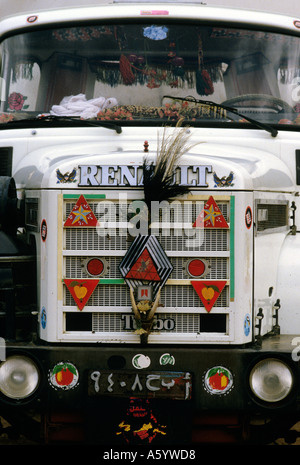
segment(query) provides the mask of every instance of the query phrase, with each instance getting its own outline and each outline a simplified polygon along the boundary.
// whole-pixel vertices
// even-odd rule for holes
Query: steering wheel
[[[295,113],[295,110],[288,103],[281,99],[275,97],[271,95],[263,94],[246,94],[242,95],[226,100],[222,104],[235,107],[235,106],[242,107],[242,103],[251,102],[251,106],[256,106],[255,103],[262,102],[261,107],[268,107],[273,109],[277,111],[277,113],[285,113],[283,112],[291,113]],[[263,105],[263,103],[267,103],[267,105]]]

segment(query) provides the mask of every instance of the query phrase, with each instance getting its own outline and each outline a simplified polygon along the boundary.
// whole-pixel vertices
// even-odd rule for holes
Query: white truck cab
[[[50,443],[68,440],[112,444],[171,444],[229,440],[265,443],[284,433],[299,419],[299,268],[300,103],[300,18],[267,13],[190,3],[106,1],[94,6],[39,9],[6,16],[0,23],[1,84],[0,101],[0,334],[6,350],[0,365],[0,415],[27,434],[33,431],[35,440]],[[257,429],[251,419],[258,416],[267,422]],[[32,430],[32,412],[42,416]]]

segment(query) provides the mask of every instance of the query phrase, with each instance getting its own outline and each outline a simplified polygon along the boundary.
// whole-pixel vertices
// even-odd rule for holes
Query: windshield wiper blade
[[[76,121],[84,125],[97,127],[95,126],[102,126],[111,129],[115,130],[118,134],[122,132],[122,130],[121,126],[113,122],[94,119],[85,119],[81,118],[78,116],[68,116],[48,115],[42,115],[36,118],[42,120],[69,122],[74,122]]]
[[[187,98],[179,97],[166,96],[162,98],[169,98],[177,100],[188,101],[200,104],[213,106],[213,107],[225,110],[235,114],[240,117],[246,120],[254,126],[259,128],[265,130],[270,133],[272,137],[277,137],[278,131],[270,125],[266,124],[267,123],[262,123],[247,116],[239,112],[236,108],[232,107],[222,104],[216,103],[212,101],[204,100],[197,99],[193,97],[185,97]]]
[[[3,124],[3,126],[15,127],[16,124],[25,125],[29,123],[36,125],[40,123],[45,121],[54,122],[69,123],[74,124],[77,126],[88,126],[97,127],[101,126],[110,129],[115,130],[118,134],[122,133],[122,127],[114,122],[92,119],[83,119],[79,117],[73,116],[67,116],[45,115],[39,115],[37,116],[28,118],[16,119]]]

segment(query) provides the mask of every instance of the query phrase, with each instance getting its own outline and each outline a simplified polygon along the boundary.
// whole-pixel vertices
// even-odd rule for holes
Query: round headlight
[[[35,363],[28,357],[16,355],[18,356],[9,356],[6,361],[2,362],[0,366],[0,391],[6,396],[12,399],[24,399],[30,396],[37,389],[39,382],[39,372]]]
[[[253,393],[260,399],[266,402],[278,402],[284,399],[290,393],[293,386],[293,375],[290,368],[283,362],[277,359],[265,359],[256,364],[253,368],[250,374],[250,386]]]

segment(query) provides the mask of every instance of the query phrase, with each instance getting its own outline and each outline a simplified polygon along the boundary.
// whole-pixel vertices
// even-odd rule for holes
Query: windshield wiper
[[[28,123],[35,126],[41,123],[46,121],[53,122],[59,122],[63,124],[67,123],[71,123],[71,125],[82,126],[97,127],[101,126],[110,129],[115,130],[119,135],[122,131],[122,127],[120,125],[113,122],[93,119],[82,119],[76,116],[67,116],[45,115],[40,115],[34,117],[18,119],[13,120],[6,123],[0,124],[0,127],[11,128],[16,127],[16,125],[26,126]]]
[[[262,123],[247,116],[241,113],[235,108],[225,105],[213,102],[214,101],[200,100],[193,97],[185,97],[187,98],[170,96],[165,95],[163,98],[170,98],[174,100],[177,100],[193,102],[199,104],[212,106],[216,108],[223,109],[232,113],[246,120],[254,126],[259,128],[265,130],[270,133],[272,137],[277,137],[278,131],[270,125],[266,124],[267,123]]]

